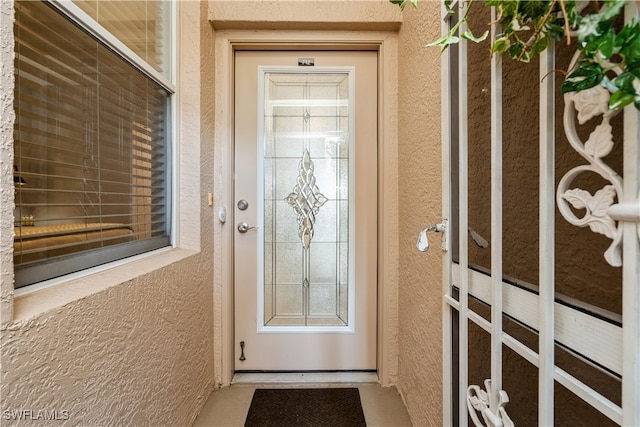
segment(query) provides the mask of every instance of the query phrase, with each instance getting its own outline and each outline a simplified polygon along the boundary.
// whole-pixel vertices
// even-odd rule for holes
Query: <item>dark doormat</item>
[[[351,427],[366,426],[359,393],[357,388],[306,388],[302,389],[256,389],[254,393],[244,427],[266,427],[270,426],[285,427]]]

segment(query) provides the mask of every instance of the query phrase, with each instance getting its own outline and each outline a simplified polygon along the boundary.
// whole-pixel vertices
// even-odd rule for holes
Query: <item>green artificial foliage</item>
[[[497,21],[502,31],[491,41],[490,52],[508,56],[519,62],[528,62],[547,48],[551,42],[565,40],[568,45],[573,37],[577,39],[580,58],[572,69],[565,71],[566,77],[561,87],[562,93],[577,92],[601,85],[611,93],[609,109],[621,109],[632,103],[640,111],[640,24],[635,16],[622,27],[614,25],[624,11],[625,0],[582,1],[568,0],[486,0],[484,5],[496,8]],[[460,34],[461,23],[467,24],[467,17],[475,0],[468,0],[460,18],[447,33],[428,45],[441,47],[442,51],[462,38],[479,43],[488,38],[488,30],[476,37],[469,28]],[[410,2],[416,8],[419,0],[388,0],[402,9]],[[444,6],[451,11],[451,0],[444,0]]]

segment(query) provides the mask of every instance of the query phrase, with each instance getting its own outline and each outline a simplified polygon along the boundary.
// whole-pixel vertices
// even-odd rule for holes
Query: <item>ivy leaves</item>
[[[487,30],[479,36],[475,36],[470,29],[467,28],[459,37],[455,34],[459,34],[459,28],[462,23],[467,21],[467,17],[471,6],[474,0],[468,0],[469,7],[465,11],[464,16],[454,24],[450,31],[435,41],[426,46],[441,46],[441,54],[448,46],[459,42],[460,38],[463,38],[478,43],[482,42],[487,38],[489,31]],[[451,0],[444,0],[444,4],[447,10],[452,13],[453,11],[450,6]],[[396,1],[402,1],[406,2],[408,0],[390,0],[392,3]],[[417,0],[411,0],[414,4],[417,8]]]
[[[491,53],[507,54],[512,58],[521,62],[528,62],[548,47],[551,39],[559,40],[563,38],[566,21],[565,17],[562,13],[563,5],[557,1],[531,0],[527,1],[513,0],[488,0],[485,5],[496,7],[499,21],[503,29],[502,33],[498,35],[491,48]]]
[[[495,7],[502,31],[491,43],[490,52],[506,55],[520,62],[529,62],[548,47],[552,42],[566,39],[568,45],[572,36],[577,38],[581,57],[575,68],[569,71],[561,89],[563,93],[583,91],[600,85],[611,93],[609,104],[609,109],[621,109],[632,103],[640,111],[640,25],[634,17],[617,33],[614,24],[616,19],[624,10],[625,0],[602,0],[597,2],[596,13],[582,13],[586,2],[573,0],[486,0],[485,5]],[[467,17],[474,0],[468,0],[464,14],[448,32],[428,46],[439,46],[442,51],[462,38],[478,43],[484,41],[488,35],[488,30],[476,37],[469,28],[461,35],[459,30],[462,23],[467,21]],[[402,8],[409,2],[416,8],[419,0],[388,0]],[[446,8],[450,10],[450,0],[443,0]]]
[[[640,25],[636,19],[629,21],[617,34],[614,27],[614,21],[617,15],[623,10],[624,0],[610,0],[605,3],[605,8],[598,13],[579,17],[578,22],[577,38],[581,47],[582,57],[576,69],[569,74],[562,86],[562,93],[585,90],[601,84],[612,93],[609,102],[609,109],[621,109],[632,103],[640,111]]]
[[[399,6],[401,10],[404,10],[404,8],[408,2],[412,2],[410,3],[415,7],[417,7],[417,4],[418,0],[388,0],[393,4],[395,4]]]

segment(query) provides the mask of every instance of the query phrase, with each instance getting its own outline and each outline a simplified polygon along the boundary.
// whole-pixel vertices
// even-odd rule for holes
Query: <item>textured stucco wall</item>
[[[197,255],[186,260],[50,311],[11,324],[2,332],[2,425],[13,425],[3,417],[6,410],[46,410],[69,411],[68,425],[189,425],[210,391],[211,315],[206,302],[211,289],[204,273],[201,277],[193,276],[199,271]]]
[[[417,9],[405,7],[404,20],[399,35],[399,228],[400,261],[399,296],[399,376],[398,387],[405,401],[414,426],[441,425],[442,387],[442,356],[441,333],[442,305],[441,301],[442,277],[442,254],[438,235],[429,236],[433,241],[431,251],[421,254],[414,248],[419,231],[428,225],[440,222],[442,218],[441,175],[440,86],[440,62],[438,58],[438,49],[425,47],[427,43],[438,38],[440,31],[440,2],[421,1]]]
[[[294,29],[309,30],[364,30],[368,29],[385,30],[397,29],[399,25],[399,11],[385,0],[319,0],[210,0],[210,18],[216,29],[243,29],[250,28],[288,30]]]
[[[69,420],[55,421],[56,425],[118,425],[189,426],[213,388],[213,291],[212,211],[205,202],[212,180],[210,146],[199,142],[210,137],[212,126],[210,115],[201,107],[210,103],[199,83],[210,78],[200,62],[200,45],[208,46],[212,35],[206,17],[206,8],[198,2],[181,2],[179,71],[184,79],[179,85],[178,123],[180,170],[179,198],[180,208],[181,248],[166,251],[19,297],[13,297],[11,253],[12,218],[9,214],[12,204],[12,185],[10,181],[13,124],[11,115],[13,58],[12,53],[12,2],[2,1],[0,8],[0,84],[2,105],[0,150],[1,182],[0,264],[2,295],[0,339],[1,350],[0,425],[14,425],[9,411],[32,411],[33,418],[41,411],[57,411],[58,416]],[[45,425],[42,420],[19,425]]]
[[[0,325],[3,325],[12,318],[13,265],[12,261],[13,249],[13,213],[14,195],[12,179],[13,151],[12,147],[13,135],[13,125],[15,117],[13,109],[13,98],[14,80],[13,76],[14,40],[12,28],[14,16],[12,1],[2,1],[0,5]]]

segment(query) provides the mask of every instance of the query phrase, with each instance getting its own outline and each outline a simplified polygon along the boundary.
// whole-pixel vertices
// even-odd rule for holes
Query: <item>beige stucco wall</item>
[[[430,235],[432,248],[427,254],[416,251],[415,244],[419,231],[429,225],[440,222],[442,218],[440,102],[440,72],[439,49],[424,45],[438,38],[440,31],[440,2],[421,1],[417,10],[407,6],[404,11],[399,44],[399,242],[400,248],[399,309],[399,374],[398,387],[405,401],[413,423],[422,426],[442,424],[442,266],[439,235]]]
[[[384,129],[383,136],[390,136],[385,166],[393,178],[384,183],[391,203],[385,229],[400,231],[386,236],[384,276],[393,282],[382,306],[389,321],[385,331],[387,384],[396,384],[405,400],[414,425],[441,425],[441,253],[418,254],[413,247],[419,229],[441,218],[439,63],[436,50],[423,47],[439,33],[439,4],[424,1],[418,10],[406,9],[402,26],[397,7],[385,0],[323,1],[300,0],[296,2],[240,1],[180,2],[182,16],[179,51],[182,78],[177,121],[180,135],[179,248],[148,257],[17,298],[13,296],[11,255],[13,190],[10,178],[12,150],[12,101],[11,2],[2,2],[0,17],[0,87],[2,91],[0,151],[0,204],[1,350],[0,356],[2,409],[69,410],[69,425],[99,425],[113,423],[145,425],[188,425],[202,405],[210,390],[224,379],[225,350],[221,346],[230,330],[228,309],[220,301],[231,289],[224,287],[225,273],[212,267],[225,264],[222,228],[214,226],[214,210],[207,205],[207,193],[214,188],[225,150],[218,145],[221,126],[213,130],[213,119],[227,105],[214,102],[213,58],[224,59],[224,53],[214,52],[210,20],[217,29],[292,30],[320,30],[353,31],[361,37],[368,31],[388,31],[394,41],[399,33],[399,92],[387,94],[398,114],[389,120],[394,129]],[[214,206],[217,210],[222,194],[216,190]]]
[[[12,242],[13,224],[12,214],[13,194],[9,171],[12,165],[13,99],[12,2],[2,1],[0,8],[0,86],[2,103],[0,151],[1,178],[0,187],[0,219],[1,325],[0,332],[1,404],[0,425],[13,425],[8,411],[58,411],[58,417],[68,417],[67,422],[57,421],[57,425],[170,425],[181,426],[190,425],[213,388],[213,252],[211,240],[213,216],[206,197],[212,181],[212,149],[210,145],[213,124],[207,110],[213,88],[207,61],[200,62],[200,53],[211,48],[211,33],[206,18],[206,3],[180,2],[179,69],[181,79],[177,109],[179,174],[179,227],[178,248],[161,251],[124,264],[73,279],[63,280],[54,286],[16,297],[13,290]],[[201,82],[206,82],[209,91],[201,91]],[[44,425],[42,421],[33,421],[32,425]]]

